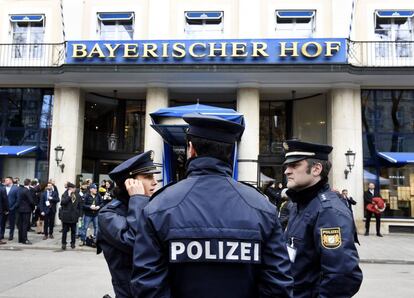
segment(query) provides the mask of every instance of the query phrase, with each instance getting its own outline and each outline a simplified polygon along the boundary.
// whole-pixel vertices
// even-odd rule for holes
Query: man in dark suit
[[[372,203],[372,198],[377,197],[379,196],[377,191],[375,189],[375,184],[373,183],[369,183],[368,188],[368,190],[364,192],[364,200],[365,220],[365,234],[363,235],[367,236],[369,235],[370,223],[372,215],[374,214],[376,221],[376,235],[379,237],[383,237],[381,233],[380,232],[380,226],[381,214],[379,213],[374,213],[366,209],[366,206],[371,203]]]
[[[3,239],[5,232],[7,219],[9,222],[10,227],[9,236],[9,241],[13,240],[14,234],[16,215],[16,208],[18,203],[18,199],[19,187],[13,184],[13,178],[11,177],[7,177],[6,176],[4,185],[5,187],[8,201],[9,209],[9,213],[3,216],[0,227],[0,239]]]
[[[3,217],[7,216],[9,209],[7,196],[6,189],[2,186],[4,185],[0,185],[0,222],[4,221],[3,220]],[[2,244],[6,244],[6,241],[0,239],[0,245]]]
[[[30,190],[30,185],[31,179],[24,179],[24,187],[21,188],[19,192],[18,205],[19,218],[18,219],[18,230],[19,228],[18,239],[19,243],[26,244],[32,244],[27,237],[27,233],[30,226],[31,215],[33,210],[35,206],[34,201],[32,194]]]
[[[43,241],[49,238],[52,239],[54,238],[53,233],[54,225],[56,210],[56,205],[59,201],[58,193],[54,191],[53,184],[49,182],[44,192],[42,193],[39,205],[40,214],[44,217],[44,234]]]

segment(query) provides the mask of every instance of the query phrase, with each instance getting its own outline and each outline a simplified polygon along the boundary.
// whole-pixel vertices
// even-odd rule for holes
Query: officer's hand
[[[124,184],[125,184],[126,189],[128,192],[129,196],[138,195],[144,195],[145,193],[145,191],[143,185],[141,181],[134,179],[130,178],[126,180]]]

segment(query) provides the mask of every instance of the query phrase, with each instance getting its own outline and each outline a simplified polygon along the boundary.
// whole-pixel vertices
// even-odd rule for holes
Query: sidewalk
[[[359,238],[361,245],[356,245],[359,252],[360,259],[362,263],[401,264],[414,264],[414,235],[408,234],[394,234],[386,235],[382,238],[378,237],[374,235],[367,236],[359,235]],[[43,235],[39,235],[33,232],[28,233],[29,240],[34,244],[30,245],[26,245],[17,243],[17,236],[13,241],[9,241],[4,245],[0,245],[0,250],[8,249],[12,250],[27,249],[34,249],[57,250],[61,250],[61,234],[59,231],[62,226],[56,226],[55,228],[54,239],[42,240]],[[96,252],[96,249],[88,246],[79,247],[80,240],[77,238],[75,251],[76,250]],[[67,250],[71,250],[70,245],[69,244]],[[70,239],[70,235],[68,235],[68,241]],[[8,235],[8,231],[6,231],[6,235]]]
[[[7,238],[10,230],[6,229],[5,238],[4,240],[8,243],[0,246],[0,250],[10,250],[33,249],[56,250],[61,250],[61,239],[62,233],[58,232],[61,230],[62,226],[54,226],[54,239],[43,240],[43,235],[32,232],[28,232],[28,238],[32,243],[32,245],[27,245],[19,243],[17,239],[18,231],[16,227],[13,241],[8,241]],[[85,246],[79,247],[80,239],[76,239],[76,246],[75,250],[88,251],[92,252],[96,252],[96,248]],[[67,237],[67,250],[72,250],[70,246],[70,232],[68,232]],[[91,229],[88,229],[88,235],[90,234]]]

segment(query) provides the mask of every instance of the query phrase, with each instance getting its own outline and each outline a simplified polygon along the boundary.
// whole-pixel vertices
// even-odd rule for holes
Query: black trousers
[[[367,235],[369,233],[370,225],[371,218],[373,214],[375,215],[376,223],[376,233],[379,234],[380,234],[380,226],[381,214],[374,213],[367,210],[366,209],[365,223],[365,227]]]
[[[12,238],[14,237],[14,232],[16,221],[16,210],[11,210],[8,214],[8,215],[3,214],[3,217],[0,224],[0,239],[3,238],[4,238],[6,227],[7,219],[8,221],[10,226],[9,237]]]
[[[66,238],[67,240],[67,234],[70,229],[71,233],[71,244],[75,244],[76,234],[76,223],[63,223],[62,238],[62,244],[66,245],[67,243]]]
[[[44,234],[45,236],[49,235],[53,235],[54,224],[55,218],[55,212],[50,211],[47,215],[44,216]]]
[[[27,235],[29,227],[30,227],[31,213],[24,212],[20,213],[19,211],[18,224],[18,242],[21,243],[22,243],[28,240]]]

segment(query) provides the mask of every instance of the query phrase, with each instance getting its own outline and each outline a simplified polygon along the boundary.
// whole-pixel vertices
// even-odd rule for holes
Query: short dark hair
[[[24,186],[29,186],[31,182],[31,180],[27,178],[24,180]]]
[[[310,174],[311,168],[318,163],[322,165],[322,170],[320,175],[322,179],[328,178],[328,175],[332,166],[331,162],[327,160],[323,160],[308,158],[310,159],[306,159],[306,160],[308,164],[307,174]]]
[[[232,165],[232,158],[233,154],[234,144],[227,143],[211,140],[190,135],[186,135],[187,143],[191,141],[192,144],[198,156],[211,157],[216,158],[231,165]]]

